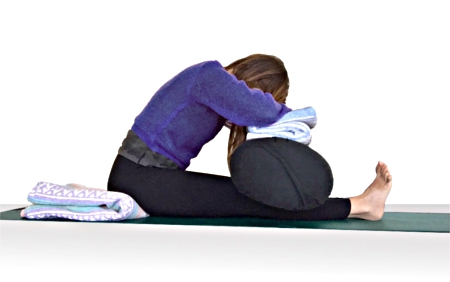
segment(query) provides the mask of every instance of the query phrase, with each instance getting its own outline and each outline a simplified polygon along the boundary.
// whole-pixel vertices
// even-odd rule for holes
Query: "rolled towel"
[[[28,195],[28,201],[33,204],[27,207],[21,211],[21,217],[29,219],[45,219],[58,218],[79,221],[118,221],[122,220],[143,218],[149,216],[130,196],[123,193],[94,188],[90,188],[79,184],[74,184],[60,185],[47,182],[38,182]]]
[[[312,107],[307,107],[305,108],[293,110],[287,113],[280,119],[276,122],[268,126],[260,127],[251,126],[247,127],[248,134],[247,135],[247,140],[261,138],[276,137],[288,139],[307,145],[311,143],[312,136],[311,129],[315,127],[317,123],[317,115],[315,109]]]

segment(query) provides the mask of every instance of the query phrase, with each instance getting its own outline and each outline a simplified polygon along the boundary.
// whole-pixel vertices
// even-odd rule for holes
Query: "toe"
[[[376,172],[377,174],[380,173],[381,169],[381,166],[379,161],[376,167]]]
[[[387,181],[389,184],[392,180],[392,177],[393,176],[389,175],[387,177]]]

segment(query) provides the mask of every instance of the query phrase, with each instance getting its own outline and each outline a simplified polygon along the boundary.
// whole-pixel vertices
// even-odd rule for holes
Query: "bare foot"
[[[385,203],[392,186],[392,177],[389,172],[387,165],[382,162],[378,162],[376,169],[376,176],[374,180],[364,192],[360,195],[356,197],[350,198],[352,207],[350,213],[349,218],[359,218],[367,220],[376,221],[381,219],[384,215]]]

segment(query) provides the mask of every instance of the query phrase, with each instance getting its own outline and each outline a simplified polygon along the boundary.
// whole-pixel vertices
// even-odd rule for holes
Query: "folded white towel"
[[[262,127],[257,127],[251,126],[247,127],[248,134],[247,135],[247,140],[259,138],[274,137],[289,139],[307,145],[311,143],[312,136],[311,129],[315,127],[317,123],[317,115],[315,109],[311,107],[307,107],[305,108],[293,110],[287,113],[280,119],[276,122],[268,126]]]

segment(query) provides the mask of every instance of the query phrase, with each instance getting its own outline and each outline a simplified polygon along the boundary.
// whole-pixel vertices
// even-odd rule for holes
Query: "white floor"
[[[149,281],[246,281],[330,281],[393,281],[450,281],[450,233],[431,233],[327,230],[189,226],[137,225],[63,222],[25,222],[0,220],[0,281],[25,281],[22,279],[36,279],[44,281],[61,281],[79,279],[84,281],[105,280],[139,279]],[[386,211],[437,212],[450,213],[450,205],[393,205],[387,206]],[[25,205],[0,205],[1,212]]]

